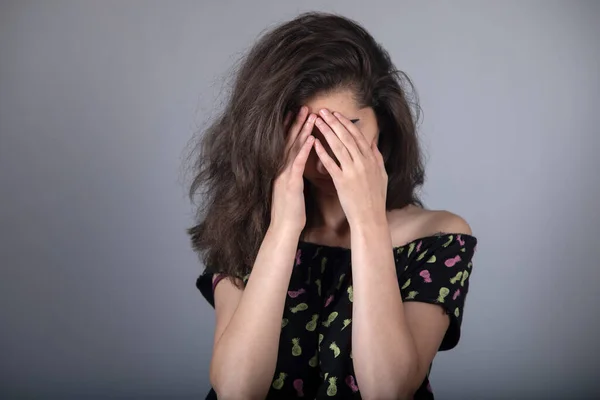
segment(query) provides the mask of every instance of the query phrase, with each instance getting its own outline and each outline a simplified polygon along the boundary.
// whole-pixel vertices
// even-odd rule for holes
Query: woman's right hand
[[[282,172],[274,179],[271,212],[271,225],[279,228],[295,230],[299,233],[304,229],[306,222],[306,214],[304,196],[304,185],[303,176],[305,165],[315,140],[311,134],[317,116],[313,114],[308,115],[308,107],[302,106],[292,125],[288,128],[292,114],[287,114],[284,126],[289,129],[285,149],[285,165]]]

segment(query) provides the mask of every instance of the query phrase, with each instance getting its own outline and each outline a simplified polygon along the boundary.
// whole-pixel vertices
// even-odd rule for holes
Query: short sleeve
[[[196,287],[213,308],[215,307],[214,292],[216,286],[219,282],[228,276],[224,274],[211,272],[208,268],[196,279]],[[249,277],[249,273],[243,277],[242,281],[245,286]],[[213,276],[217,276],[213,283]]]
[[[459,343],[465,301],[469,288],[469,278],[472,272],[472,260],[478,239],[470,235],[452,234],[444,234],[416,241],[408,246],[408,262],[399,278],[403,302],[416,301],[440,305],[450,317],[450,324],[439,350],[448,350],[453,348]]]
[[[214,273],[210,272],[207,270],[198,277],[196,281],[196,286],[203,296],[209,303],[213,308],[215,307],[214,298],[214,288],[217,282],[213,286],[213,281]]]

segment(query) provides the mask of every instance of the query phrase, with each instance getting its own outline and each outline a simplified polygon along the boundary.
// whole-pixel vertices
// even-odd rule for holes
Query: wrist
[[[352,237],[363,240],[363,239],[367,239],[378,238],[378,240],[386,239],[391,238],[388,222],[386,218],[375,218],[365,221],[358,221],[350,223],[350,228]]]
[[[361,218],[357,218],[353,219],[349,218],[348,221],[351,231],[356,232],[367,230],[371,231],[380,229],[379,228],[388,230],[389,229],[386,212],[368,216],[366,215],[361,216]]]
[[[290,239],[299,240],[302,230],[292,226],[284,224],[271,223],[267,230],[267,234],[274,237],[281,238],[285,240]]]

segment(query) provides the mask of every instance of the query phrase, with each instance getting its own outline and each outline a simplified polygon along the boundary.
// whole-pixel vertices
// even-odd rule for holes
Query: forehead
[[[352,118],[362,113],[354,99],[353,94],[350,90],[342,90],[329,93],[320,94],[308,100],[305,105],[309,108],[309,112],[312,113],[318,114],[319,110],[326,108],[332,112],[336,111],[347,117]]]

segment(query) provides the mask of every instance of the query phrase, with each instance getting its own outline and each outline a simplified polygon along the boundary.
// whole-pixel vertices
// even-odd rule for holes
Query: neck
[[[337,193],[325,193],[317,190],[313,185],[308,192],[307,201],[309,213],[307,217],[307,226],[305,231],[310,231],[317,232],[321,235],[326,236],[345,237],[349,235],[350,229],[347,219],[339,200]]]

